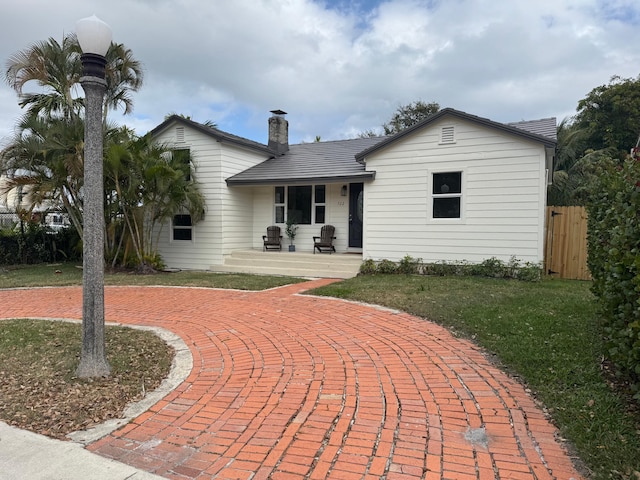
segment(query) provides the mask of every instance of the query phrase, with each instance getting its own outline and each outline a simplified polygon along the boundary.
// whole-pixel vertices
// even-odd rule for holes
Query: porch
[[[350,278],[356,276],[362,262],[362,255],[354,253],[314,254],[306,252],[292,252],[286,251],[286,244],[283,251],[266,251],[251,249],[233,251],[230,255],[226,256],[223,265],[216,265],[210,266],[210,271],[229,273],[245,273],[269,275],[280,275],[300,277],[323,278]]]

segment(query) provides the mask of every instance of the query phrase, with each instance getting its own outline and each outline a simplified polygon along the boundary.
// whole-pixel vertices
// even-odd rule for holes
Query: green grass
[[[242,274],[225,274],[202,271],[180,271],[171,273],[163,272],[153,274],[141,275],[128,272],[106,272],[105,277],[105,285],[153,285],[186,286],[248,290],[262,290],[304,281],[297,278],[277,276],[261,276]],[[0,288],[12,288],[45,286],[66,286],[82,284],[82,267],[77,264],[62,263],[56,264],[17,266],[0,266]]]
[[[562,436],[571,442],[596,479],[621,478],[640,478],[640,460],[640,414],[632,412],[626,402],[610,388],[605,373],[607,367],[602,362],[604,347],[599,331],[596,307],[587,282],[552,280],[536,283],[464,277],[430,277],[385,275],[359,277],[318,289],[310,293],[373,303],[398,309],[442,324],[457,334],[471,339],[495,355],[504,368],[527,385],[544,405],[558,426]]]

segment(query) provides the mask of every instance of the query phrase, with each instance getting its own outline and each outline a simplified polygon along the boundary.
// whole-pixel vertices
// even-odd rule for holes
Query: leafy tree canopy
[[[436,113],[440,110],[440,106],[437,102],[426,103],[421,100],[418,100],[411,103],[399,107],[388,122],[382,125],[385,134],[389,135],[397,133],[407,128],[412,126],[430,116]]]
[[[417,100],[408,104],[399,106],[389,121],[382,125],[384,135],[391,135],[399,132],[411,126],[436,113],[440,110],[440,105],[435,102],[427,103],[421,100]],[[369,129],[362,132],[357,136],[360,138],[365,138],[379,136],[379,133],[374,129]]]
[[[613,149],[619,152],[619,156],[624,157],[636,144],[640,130],[640,75],[636,78],[622,78],[618,76],[612,77],[609,84],[596,87],[583,99],[578,104],[574,126],[585,131],[585,148],[592,150]]]

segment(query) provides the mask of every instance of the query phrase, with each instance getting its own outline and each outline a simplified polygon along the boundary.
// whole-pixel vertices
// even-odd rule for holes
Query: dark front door
[[[351,183],[349,186],[349,247],[354,248],[362,248],[363,242],[363,183]]]

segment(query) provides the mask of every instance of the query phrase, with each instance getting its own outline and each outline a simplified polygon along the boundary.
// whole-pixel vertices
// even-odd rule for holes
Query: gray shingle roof
[[[333,182],[364,181],[375,177],[375,171],[365,171],[364,158],[371,153],[390,144],[446,115],[451,115],[542,143],[548,147],[556,147],[556,119],[552,118],[504,124],[449,108],[446,108],[415,125],[392,136],[372,137],[335,141],[304,143],[291,145],[289,151],[282,155],[277,155],[265,145],[200,124],[176,115],[170,117],[150,132],[154,136],[174,122],[182,123],[206,134],[221,142],[225,142],[251,149],[263,153],[269,158],[263,162],[231,177],[226,180],[228,185],[251,185],[288,184],[317,182],[328,183]]]
[[[528,121],[512,122],[508,123],[507,125],[539,135],[556,140],[557,140],[557,123],[555,117]]]
[[[306,143],[291,145],[289,151],[282,155],[270,159],[227,179],[227,185],[248,185],[271,184],[275,183],[286,184],[305,182],[325,182],[362,181],[374,178],[375,172],[365,170],[364,165],[355,161],[355,155],[359,152],[368,148],[385,139],[387,137],[371,137],[355,139],[321,142]]]

